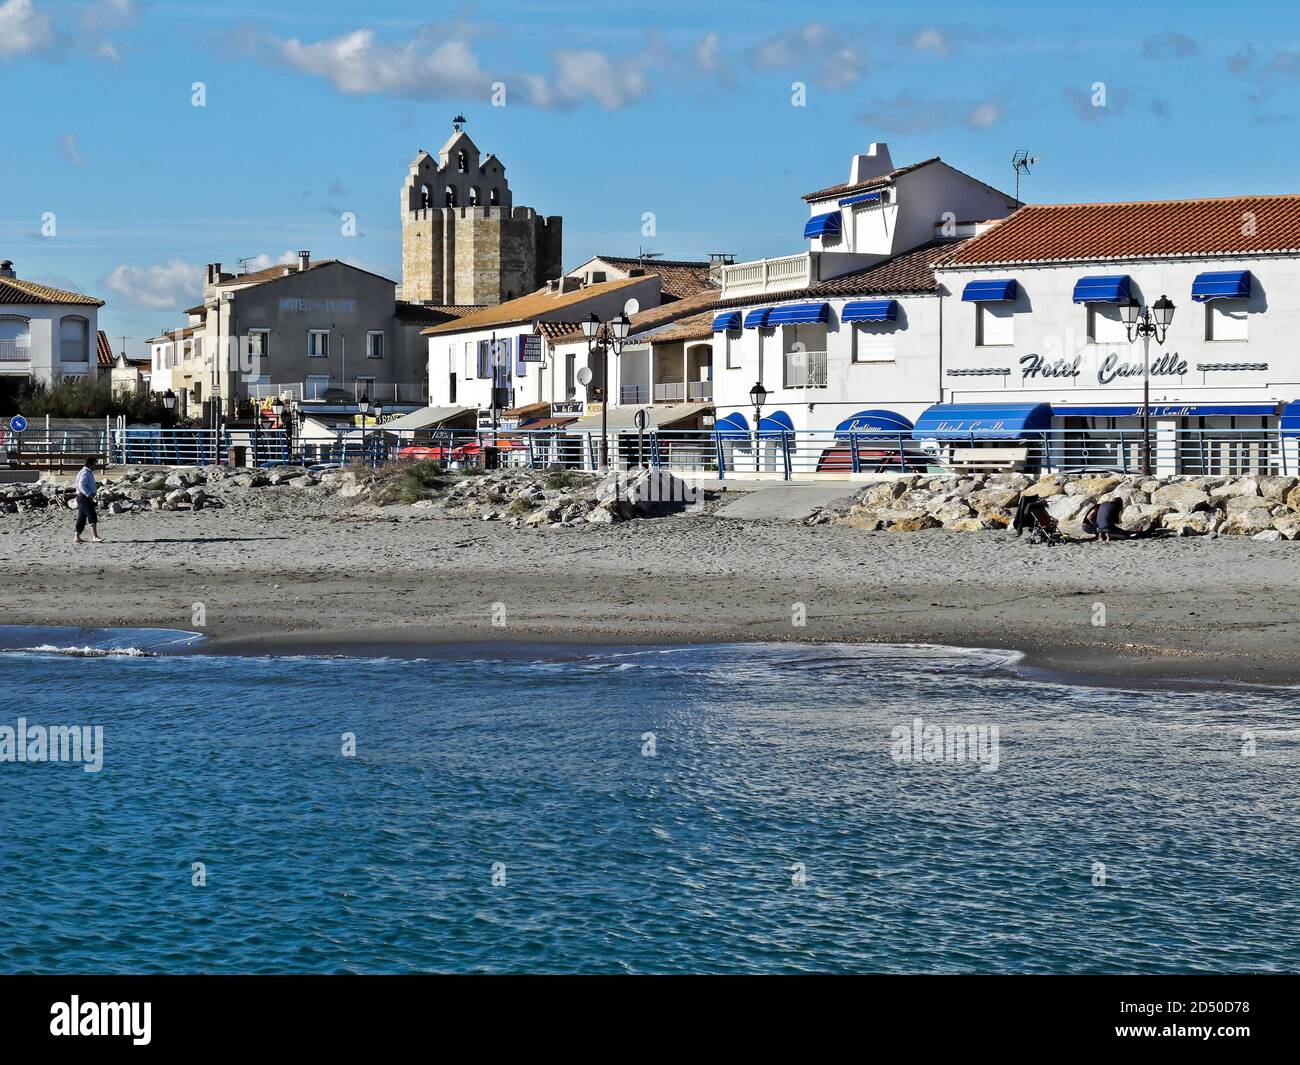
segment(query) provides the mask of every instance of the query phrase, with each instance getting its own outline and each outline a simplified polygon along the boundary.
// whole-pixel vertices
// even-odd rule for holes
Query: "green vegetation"
[[[592,481],[591,475],[578,471],[556,466],[552,466],[547,469],[544,480],[545,487],[552,490],[577,488],[590,485]]]
[[[84,378],[64,380],[52,388],[40,383],[26,383],[0,398],[0,414],[22,413],[29,418],[48,416],[56,418],[96,418],[125,416],[128,423],[160,424],[168,427],[176,423],[175,413],[166,410],[160,395],[149,393],[138,394],[123,392],[114,393],[106,376],[98,380]]]
[[[375,503],[382,506],[396,504],[409,505],[430,497],[451,482],[445,469],[432,461],[412,462],[390,463],[376,469],[372,498]]]

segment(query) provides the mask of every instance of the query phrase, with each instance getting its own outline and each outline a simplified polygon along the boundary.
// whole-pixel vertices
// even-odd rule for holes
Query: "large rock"
[[[909,490],[910,484],[904,479],[900,479],[873,484],[863,489],[857,496],[857,504],[868,510],[889,506]]]
[[[970,518],[974,516],[972,509],[964,502],[957,500],[942,502],[927,509],[928,513],[946,527],[952,522]]]
[[[1257,507],[1250,509],[1230,514],[1219,529],[1222,534],[1253,536],[1258,533],[1273,528],[1273,517],[1270,511],[1264,507]]]
[[[1230,495],[1211,498],[1228,514],[1240,513],[1257,508],[1267,508],[1274,505],[1258,496],[1244,495]]]
[[[1300,539],[1300,514],[1285,511],[1273,516],[1273,528],[1280,532],[1288,539]]]
[[[1022,492],[1022,496],[1046,498],[1062,494],[1064,490],[1059,477],[1052,475],[1047,475],[1025,488]]]
[[[1286,539],[1283,533],[1276,529],[1269,529],[1256,534],[1251,539],[1263,542],[1276,542]]]
[[[1158,526],[1162,518],[1170,512],[1170,508],[1152,504],[1133,504],[1124,508],[1120,521],[1120,527],[1124,530],[1130,532],[1145,532]]]
[[[1174,513],[1166,514],[1161,520],[1162,528],[1169,530],[1180,536],[1199,535],[1204,535],[1215,530],[1219,522],[1217,515],[1208,511],[1198,511],[1190,513]]]
[[[982,531],[990,528],[997,527],[995,524],[976,517],[958,519],[953,521],[944,523],[944,528],[955,531],[964,532]]]
[[[1285,502],[1289,493],[1294,489],[1300,479],[1288,476],[1267,476],[1258,479],[1259,492],[1266,499],[1276,502]]]
[[[1092,505],[1092,499],[1088,496],[1064,494],[1049,499],[1046,504],[1049,514],[1059,522],[1071,520],[1077,517]]]
[[[971,493],[968,498],[969,505],[978,513],[982,515],[985,511],[1014,508],[1017,504],[1020,496],[1020,489],[1011,487],[989,487]]]
[[[1174,482],[1156,489],[1150,493],[1151,503],[1168,507],[1175,512],[1189,513],[1210,508],[1210,498],[1208,493],[1190,484]]]
[[[1260,495],[1258,482],[1253,478],[1241,478],[1237,479],[1231,479],[1220,485],[1209,489],[1209,494],[1212,502],[1235,497],[1256,497]]]
[[[1070,495],[1080,495],[1094,500],[1112,491],[1120,485],[1122,479],[1118,476],[1093,476],[1071,481],[1065,485],[1065,494]]]

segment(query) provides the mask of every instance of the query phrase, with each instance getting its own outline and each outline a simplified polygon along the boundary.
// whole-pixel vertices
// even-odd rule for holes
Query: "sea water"
[[[223,657],[209,654],[193,634],[0,629],[0,739],[14,737],[0,771],[0,971],[93,972],[1133,972],[1295,971],[1300,965],[1300,729],[1295,691],[1243,688],[1182,692],[1097,689],[1017,674],[1012,655],[938,648],[768,645],[577,649],[510,646],[431,650],[427,658]],[[16,757],[23,730],[102,726],[102,766]]]

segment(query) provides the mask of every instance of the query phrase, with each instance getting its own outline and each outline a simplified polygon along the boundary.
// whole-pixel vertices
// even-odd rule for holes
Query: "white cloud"
[[[593,50],[559,51],[553,57],[554,71],[549,90],[549,98],[555,106],[574,106],[589,98],[607,110],[616,110],[637,101],[649,91],[649,82],[645,72],[646,62],[640,58],[618,62],[601,52]]]
[[[928,52],[941,57],[947,57],[952,54],[953,48],[943,30],[937,27],[927,27],[920,30],[911,40],[911,46],[915,51]]]
[[[967,124],[975,128],[989,128],[1002,118],[1002,109],[996,102],[987,101],[978,105],[970,111],[966,117]]]
[[[82,166],[83,160],[77,146],[77,138],[75,133],[68,133],[59,140],[59,149],[62,155],[71,163],[76,166]]]
[[[116,267],[102,279],[102,284],[133,307],[153,310],[177,309],[191,305],[203,295],[204,267],[173,259],[159,265],[140,267],[124,264]]]
[[[296,251],[286,250],[277,258],[273,258],[266,253],[262,253],[245,261],[242,265],[246,265],[249,272],[261,270],[277,264],[281,265],[295,263],[299,260]]]
[[[60,42],[50,18],[35,8],[31,0],[8,0],[0,5],[0,59],[7,59],[20,55],[54,50]]]
[[[865,62],[853,45],[844,43],[844,35],[821,23],[809,23],[799,28],[786,31],[767,38],[751,49],[749,55],[751,65],[762,72],[783,69],[809,70],[813,82],[834,90],[844,89],[859,80],[865,72]]]
[[[439,98],[486,94],[491,80],[480,67],[468,44],[461,40],[447,40],[434,44],[424,32],[409,42],[393,45],[377,41],[372,30],[360,29],[332,39],[308,44],[295,38],[271,42],[270,49],[292,67],[303,72],[326,78],[340,91],[348,94],[385,93],[410,98]]]
[[[989,99],[970,108],[956,101],[918,96],[905,91],[890,99],[878,98],[872,101],[868,109],[857,116],[867,126],[887,132],[910,134],[935,130],[964,122],[967,126],[978,129],[990,128],[1003,117],[1003,105],[995,99]]]

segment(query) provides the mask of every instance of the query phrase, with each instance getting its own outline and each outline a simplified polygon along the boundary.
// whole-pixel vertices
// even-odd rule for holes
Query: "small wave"
[[[59,646],[43,644],[29,647],[0,648],[0,653],[13,654],[45,654],[62,655],[70,657],[98,658],[105,657],[157,657],[156,653],[135,647],[100,648],[88,646]]]

